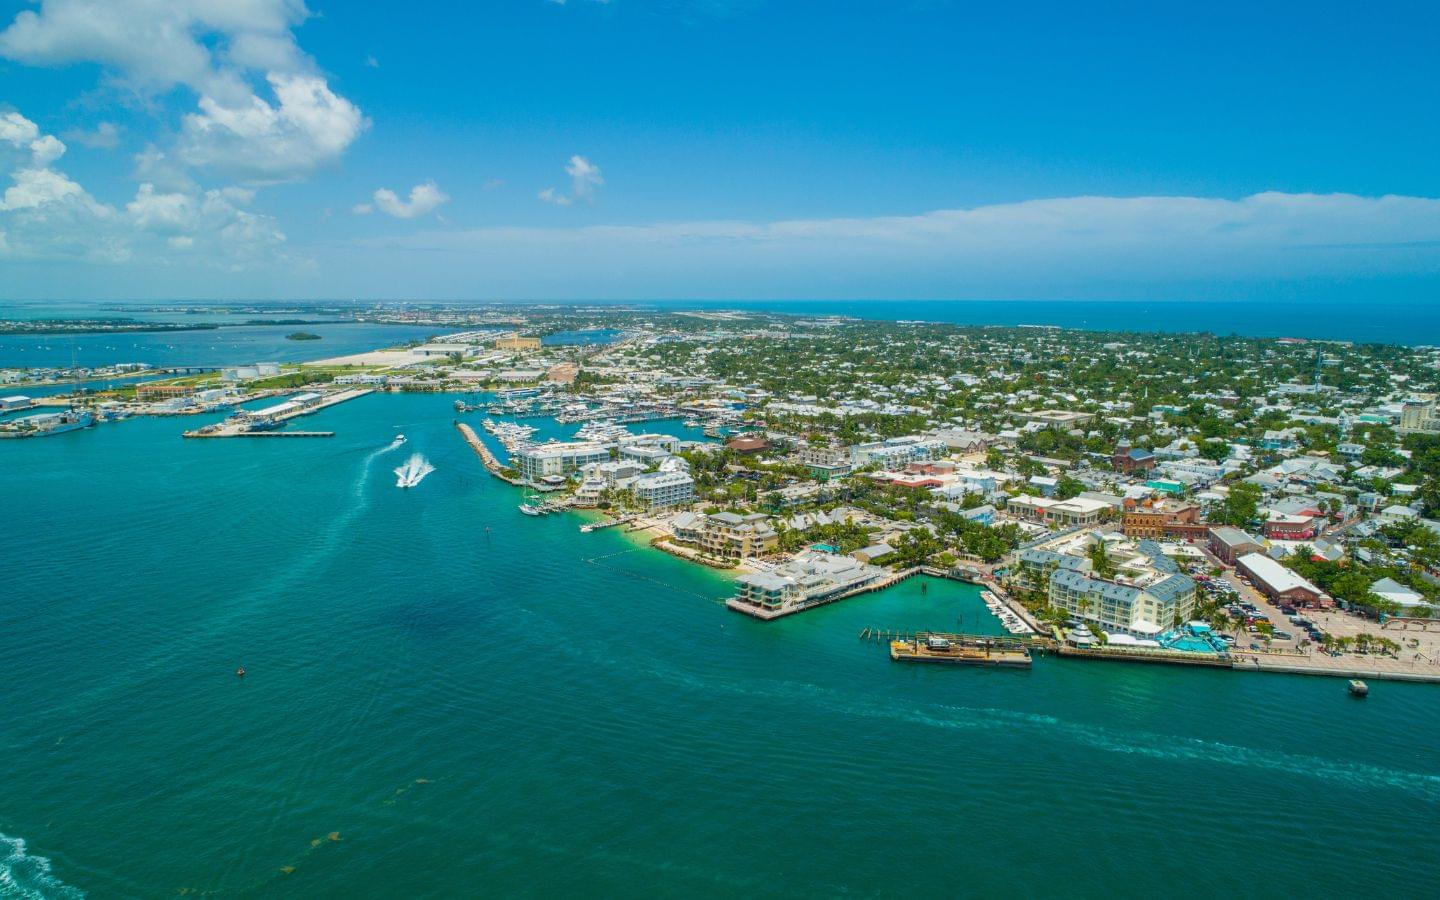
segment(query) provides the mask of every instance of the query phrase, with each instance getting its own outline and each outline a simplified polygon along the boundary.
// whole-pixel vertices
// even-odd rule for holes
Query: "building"
[[[703,550],[715,556],[726,558],[739,558],[763,555],[772,551],[778,541],[778,536],[769,522],[769,517],[758,513],[745,515],[729,512],[721,512],[706,516],[703,527],[699,531],[698,542]]]
[[[1022,420],[1052,426],[1077,427],[1093,419],[1095,414],[1082,412],[1054,409],[1048,409],[1030,412],[1021,412],[1017,414]]]
[[[946,455],[949,449],[943,441],[918,435],[913,435],[855,445],[850,448],[850,461],[853,468],[860,468],[875,463],[886,469],[899,469],[915,461],[937,459]]]
[[[1287,540],[1296,541],[1313,539],[1319,532],[1321,519],[1310,515],[1287,515],[1275,513],[1264,522],[1263,529],[1266,537],[1273,540]]]
[[[1132,447],[1128,442],[1122,442],[1115,449],[1112,455],[1112,464],[1115,470],[1127,474],[1138,472],[1147,472],[1154,468],[1157,460],[1155,454],[1151,451]]]
[[[511,336],[498,339],[495,344],[497,350],[526,351],[539,350],[542,345],[541,339],[537,337],[517,336]]]
[[[1259,553],[1263,551],[1263,546],[1259,540],[1240,529],[1227,526],[1211,528],[1209,546],[1210,552],[1227,565],[1234,565],[1239,557],[1252,553]]]
[[[150,401],[172,399],[180,397],[187,397],[193,393],[195,389],[192,385],[169,384],[159,384],[152,383],[136,385],[136,399],[142,401]]]
[[[33,401],[29,397],[16,395],[17,396],[0,397],[0,412],[7,412],[28,409],[34,405]]]
[[[637,502],[643,505],[648,510],[687,505],[694,500],[694,480],[689,474],[682,472],[653,472],[640,475],[631,481],[630,489]]]
[[[1193,613],[1196,590],[1194,581],[1180,572],[1178,565],[1165,556],[1160,546],[1152,541],[1114,541],[1088,532],[1051,543],[1051,549],[1030,549],[1019,554],[1016,570],[1017,581],[1033,590],[1044,590],[1050,604],[1087,623],[1098,626],[1109,633],[1127,634],[1139,638],[1151,638],[1186,622]],[[1096,540],[1102,543],[1111,572],[1100,575],[1089,555]]]
[[[850,456],[848,448],[831,446],[808,446],[800,450],[800,462],[816,477],[826,481],[847,474],[850,470]]]
[[[1164,499],[1143,501],[1126,510],[1122,517],[1122,531],[1127,537],[1147,539],[1171,538],[1190,539],[1208,538],[1210,527],[1200,520],[1200,507],[1196,504]]]
[[[512,455],[510,462],[524,480],[534,482],[549,476],[567,477],[590,463],[609,461],[611,452],[603,445],[592,442],[554,442],[522,448]]]
[[[725,444],[726,448],[740,454],[756,454],[769,450],[772,444],[764,437],[757,434],[744,434],[731,437]]]
[[[1333,600],[1316,586],[1263,553],[1255,552],[1240,556],[1235,563],[1237,571],[1251,580],[1255,588],[1275,602],[1299,606],[1315,606],[1327,608],[1333,605]]]
[[[1103,515],[1110,507],[1103,501],[1085,500],[1078,497],[1067,500],[1057,500],[1050,498],[1021,495],[1008,499],[1006,507],[1007,513],[1017,518],[1039,524],[1051,524],[1064,528],[1097,524]]]
[[[742,575],[736,579],[736,594],[729,605],[753,608],[768,617],[797,611],[835,599],[842,595],[862,589],[885,578],[887,571],[854,558],[808,549],[799,553],[772,571]]]

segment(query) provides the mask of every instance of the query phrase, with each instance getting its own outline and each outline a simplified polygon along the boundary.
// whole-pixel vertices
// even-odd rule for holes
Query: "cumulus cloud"
[[[541,201],[560,206],[568,206],[577,201],[593,202],[596,189],[604,184],[600,168],[578,154],[572,156],[565,168],[565,173],[571,177],[571,192],[567,195],[554,188],[546,188],[539,192],[538,197]]]
[[[192,165],[215,168],[259,181],[291,179],[310,172],[323,163],[338,157],[366,125],[358,107],[331,91],[323,78],[271,73],[267,79],[273,88],[276,104],[252,95],[246,105],[226,106],[209,97],[201,97],[199,113],[186,116],[180,157]]]
[[[375,191],[373,195],[374,206],[383,212],[394,217],[408,219],[426,215],[433,211],[450,199],[446,194],[442,192],[434,181],[429,181],[416,185],[410,190],[408,200],[401,200],[395,192],[387,188],[382,188]],[[369,212],[369,205],[365,204],[365,212]]]
[[[265,182],[299,178],[339,156],[361,132],[366,122],[355,104],[336,94],[296,43],[293,29],[311,15],[301,0],[43,0],[38,11],[23,10],[0,35],[0,56],[33,65],[101,64],[109,81],[144,94],[160,93],[182,84],[195,93],[199,110],[185,118],[179,156],[190,165],[211,167],[226,174]],[[261,74],[271,96],[259,96],[253,86]]]
[[[769,222],[705,221],[570,228],[501,228],[423,233],[374,243],[393,247],[462,253],[476,271],[517,273],[514,283],[489,288],[555,295],[694,295],[694,285],[703,282],[724,296],[838,296],[1103,297],[1213,295],[1218,285],[1440,276],[1440,198],[1269,193],[1234,199],[1191,197],[1079,197],[1047,199],[888,217],[778,220]],[[563,273],[543,263],[559,256],[569,261]],[[526,290],[521,275],[535,279]]]
[[[164,265],[175,251],[194,251],[202,261],[233,270],[276,259],[285,238],[272,218],[248,210],[255,192],[239,186],[203,191],[184,178],[172,179],[173,190],[147,180],[121,211],[92,197],[84,187],[51,165],[65,152],[64,144],[52,135],[42,134],[36,125],[17,112],[0,116],[0,150],[9,145],[11,157],[19,157],[9,173],[10,183],[0,196],[0,233],[6,235],[0,253],[6,259],[78,260],[110,264],[137,261]],[[164,173],[164,155],[152,149],[137,159],[137,167]]]

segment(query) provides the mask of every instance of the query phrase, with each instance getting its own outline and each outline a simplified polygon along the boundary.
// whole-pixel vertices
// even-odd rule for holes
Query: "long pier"
[[[507,476],[503,472],[503,466],[486,445],[472,427],[467,424],[456,421],[455,426],[467,443],[480,458],[485,469],[493,476],[514,486],[523,486],[523,480]]]

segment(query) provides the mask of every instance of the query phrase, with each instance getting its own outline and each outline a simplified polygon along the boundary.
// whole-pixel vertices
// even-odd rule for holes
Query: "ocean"
[[[10,685],[0,747],[9,766],[0,829],[12,849],[3,877],[47,895],[153,896],[192,892],[296,897],[527,894],[828,896],[944,892],[1147,896],[1188,884],[1193,891],[1346,896],[1407,892],[1440,874],[1429,841],[1440,791],[1440,689],[1378,682],[1365,703],[1347,697],[1342,680],[1041,660],[1027,673],[900,666],[857,634],[865,627],[999,630],[970,586],[919,581],[770,624],[727,612],[728,578],[659,553],[614,530],[581,535],[576,516],[522,517],[515,490],[489,478],[453,429],[449,395],[375,395],[316,414],[305,425],[337,431],[335,439],[181,441],[192,420],[134,419],[60,437],[0,445],[0,545],[6,549],[0,659]],[[418,451],[437,469],[415,488],[398,490],[392,470]]]
[[[303,427],[336,431],[334,439],[184,441],[178,435],[203,420],[137,418],[47,439],[0,442],[0,664],[8,683],[0,746],[8,767],[0,819],[0,896],[561,896],[886,896],[916,892],[1136,897],[1165,893],[1408,897],[1440,875],[1431,837],[1440,800],[1440,687],[1376,681],[1368,701],[1350,699],[1343,680],[1041,659],[1026,673],[892,664],[882,645],[858,639],[864,627],[1001,632],[970,585],[916,580],[771,624],[726,611],[729,577],[670,557],[615,529],[581,535],[578,516],[523,517],[517,490],[490,478],[453,428],[453,395],[372,395],[310,416]],[[417,452],[436,468],[416,488],[399,490],[393,471]]]

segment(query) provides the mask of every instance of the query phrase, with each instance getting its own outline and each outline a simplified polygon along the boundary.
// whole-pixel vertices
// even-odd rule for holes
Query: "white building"
[[[682,472],[653,472],[637,476],[631,483],[630,489],[636,500],[650,510],[687,505],[694,500],[694,480],[690,475]]]
[[[548,476],[568,476],[589,463],[608,461],[611,453],[605,446],[591,442],[553,442],[524,448],[516,452],[511,459],[511,464],[526,481],[537,481]]]

